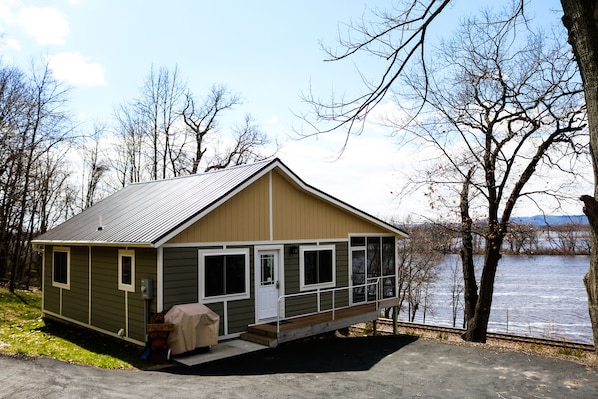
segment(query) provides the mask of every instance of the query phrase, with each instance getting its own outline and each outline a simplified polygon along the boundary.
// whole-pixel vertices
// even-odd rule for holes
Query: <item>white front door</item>
[[[278,314],[279,280],[279,250],[258,250],[256,266],[257,270],[256,275],[257,301],[257,316],[258,320],[263,320],[275,318]]]

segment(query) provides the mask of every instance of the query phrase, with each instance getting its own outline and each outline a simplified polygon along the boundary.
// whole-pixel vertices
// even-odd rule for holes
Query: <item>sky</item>
[[[0,54],[4,62],[28,68],[34,60],[47,60],[56,77],[71,86],[71,108],[77,119],[89,123],[112,120],[115,107],[138,96],[143,81],[152,67],[177,68],[193,93],[200,97],[214,84],[223,84],[243,98],[245,102],[229,117],[238,121],[248,112],[265,133],[282,144],[277,156],[307,183],[373,215],[385,219],[403,220],[431,215],[420,193],[409,196],[397,196],[411,167],[419,158],[408,149],[400,147],[384,128],[370,123],[361,136],[351,138],[345,152],[338,154],[346,138],[341,131],[297,141],[295,131],[308,129],[297,116],[310,110],[300,97],[312,86],[319,95],[328,96],[332,91],[354,93],[361,89],[359,76],[353,62],[337,63],[323,62],[326,57],[319,43],[333,47],[343,24],[360,18],[367,9],[388,7],[389,2],[381,0],[307,0],[299,1],[269,0],[242,1],[152,0],[0,0]],[[434,32],[437,38],[456,28],[459,16],[472,11],[471,2],[460,0],[438,22]],[[531,0],[530,5],[538,20],[558,24],[560,3],[556,0]],[[370,59],[359,59],[361,71],[372,76],[380,74],[380,65]],[[572,202],[565,208],[568,213],[579,214],[581,210],[579,203]],[[536,208],[518,208],[518,216],[538,214]],[[589,185],[571,194],[575,197],[592,191]]]

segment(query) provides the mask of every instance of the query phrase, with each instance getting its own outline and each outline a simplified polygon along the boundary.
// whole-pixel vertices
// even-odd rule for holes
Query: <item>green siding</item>
[[[236,301],[230,301],[227,303],[228,323],[228,333],[232,334],[246,331],[249,324],[253,324],[255,321],[255,302],[252,296],[251,299]]]
[[[128,308],[129,324],[128,337],[141,341],[145,341],[145,335],[146,331],[145,322],[145,300],[142,298],[140,288],[142,279],[148,278],[154,280],[154,293],[153,298],[148,304],[151,311],[156,311],[156,286],[157,270],[156,266],[157,258],[157,251],[154,249],[138,248],[135,251],[135,292],[128,292]]]
[[[350,285],[349,280],[349,247],[348,242],[343,242],[339,243],[336,243],[336,287],[347,287]],[[344,307],[349,306],[349,290],[343,290],[335,294],[335,307]]]
[[[285,317],[292,317],[311,313],[315,313],[317,310],[317,296],[315,291],[307,295],[308,294],[298,297],[287,298],[285,302]]]
[[[63,290],[62,297],[62,315],[64,316],[86,324],[88,323],[89,307],[89,247],[70,247],[70,290]]]
[[[173,305],[188,303],[197,303],[198,299],[198,248],[165,248],[163,251],[163,278],[164,290],[163,305],[165,311],[169,310]]]
[[[118,268],[118,248],[94,247],[92,250],[92,313],[91,324],[96,327],[115,333],[126,327],[124,300],[125,292],[118,290],[118,278],[117,274]]]
[[[199,267],[198,250],[215,249],[220,247],[187,247],[185,248],[165,248],[163,252],[164,273],[164,310],[168,311],[173,305],[198,302]],[[249,272],[250,284],[250,299],[230,301],[222,301],[205,304],[220,316],[219,335],[224,335],[227,322],[228,334],[232,334],[246,331],[248,325],[254,323],[255,317],[253,248],[250,247],[250,268]],[[225,305],[227,310],[228,320],[225,320],[224,313]],[[248,248],[248,246],[241,246],[235,247],[229,246],[228,249],[237,248]]]
[[[294,294],[300,292],[300,287],[299,254],[290,254],[290,245],[286,245],[285,250],[285,294]],[[335,244],[336,280],[336,288],[347,287],[349,284],[349,269],[348,242],[340,242]],[[285,316],[292,317],[301,314],[317,312],[317,296],[314,290],[314,294],[293,298],[287,299],[285,303]],[[335,293],[335,308],[349,306],[349,294],[348,290],[343,290]],[[332,294],[322,294],[320,298],[320,311],[332,308]],[[303,243],[300,245],[316,245],[313,243]]]
[[[126,329],[126,311],[128,311],[129,322],[128,329],[128,337],[141,341],[145,341],[145,303],[141,296],[140,287],[141,279],[150,278],[156,281],[156,261],[157,257],[155,249],[135,249],[135,292],[126,292],[118,289],[118,248],[94,247],[92,251],[92,316],[91,325],[115,333],[121,329]],[[154,298],[149,304],[150,308],[156,310],[156,293],[154,289]],[[128,309],[124,306],[128,302]]]
[[[288,294],[298,293],[300,289],[299,274],[299,254],[291,254],[290,247],[297,246],[296,244],[294,245],[286,245],[284,252],[285,253],[284,262],[285,269],[284,270],[284,279],[285,295]]]
[[[222,303],[212,303],[206,305],[208,308],[214,312],[219,315],[220,319],[219,324],[219,330],[218,335],[223,337],[224,333],[224,304]]]
[[[53,246],[46,246],[44,252],[44,271],[43,269],[44,279],[43,295],[44,301],[44,310],[59,314],[60,312],[60,289],[52,286],[52,270]]]

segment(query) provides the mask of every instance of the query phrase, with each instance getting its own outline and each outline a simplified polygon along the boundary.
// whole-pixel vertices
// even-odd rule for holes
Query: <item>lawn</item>
[[[125,369],[142,368],[146,365],[141,358],[142,348],[111,337],[78,327],[41,318],[41,292],[18,291],[14,294],[10,293],[7,288],[0,287],[0,353],[10,355],[44,356],[70,362],[112,369]]]

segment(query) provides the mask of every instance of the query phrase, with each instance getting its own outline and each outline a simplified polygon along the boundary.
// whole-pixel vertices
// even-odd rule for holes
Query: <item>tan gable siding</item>
[[[327,239],[342,238],[346,237],[351,233],[387,233],[389,232],[376,225],[356,216],[345,210],[334,206],[312,195],[301,190],[293,185],[277,172],[273,172],[273,220],[274,240]]]
[[[269,239],[269,177],[266,175],[249,186],[191,226],[180,233],[167,243],[227,242],[236,241],[260,241]]]

